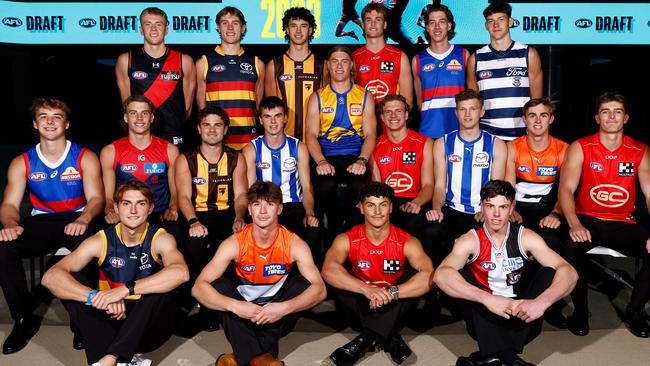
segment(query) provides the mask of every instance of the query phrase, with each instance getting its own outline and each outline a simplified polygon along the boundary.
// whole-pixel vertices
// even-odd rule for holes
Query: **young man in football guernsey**
[[[625,312],[624,320],[635,336],[644,338],[650,336],[650,328],[646,321],[644,308],[650,297],[650,236],[647,229],[636,223],[634,215],[637,177],[646,202],[650,204],[650,153],[646,145],[625,135],[623,129],[629,118],[627,99],[620,94],[609,92],[597,98],[595,119],[599,127],[598,133],[575,141],[567,148],[566,159],[562,167],[559,195],[561,207],[570,228],[569,237],[564,248],[567,259],[576,269],[581,276],[571,296],[575,311],[568,320],[569,330],[576,335],[583,336],[589,333],[586,267],[586,252],[595,246],[606,246],[627,255],[643,259],[643,265],[636,275],[630,301]]]
[[[310,11],[302,7],[294,7],[285,11],[282,21],[285,38],[289,43],[289,48],[284,54],[273,59],[266,65],[265,78],[265,96],[277,96],[286,102],[289,110],[285,131],[287,135],[292,136],[304,142],[307,103],[311,94],[320,88],[327,78],[324,66],[324,61],[320,56],[313,54],[309,48],[309,43],[312,39],[317,26],[314,17]]]
[[[73,251],[83,239],[93,234],[92,221],[101,211],[104,204],[99,162],[96,155],[91,151],[67,140],[65,134],[70,122],[70,110],[64,102],[50,98],[38,98],[33,101],[31,109],[34,129],[38,131],[40,143],[13,159],[8,168],[8,179],[0,209],[0,283],[12,318],[15,322],[12,331],[4,341],[3,354],[15,353],[25,347],[29,339],[38,329],[37,322],[31,314],[33,308],[22,259],[38,257],[57,250],[62,245]],[[31,214],[21,220],[20,207],[26,188],[29,192],[29,198],[32,205]],[[75,340],[75,348],[84,347],[79,342]]]
[[[541,333],[541,318],[548,307],[569,293],[577,280],[577,273],[566,261],[546,245],[541,237],[532,231],[509,221],[509,217],[514,207],[515,190],[510,183],[502,180],[491,180],[481,190],[481,208],[484,215],[484,225],[480,228],[471,230],[457,240],[450,255],[446,257],[434,274],[434,281],[445,293],[459,300],[469,335],[477,341],[479,350],[466,357],[459,357],[456,366],[470,366],[533,365],[519,358],[525,346]],[[539,270],[533,272],[531,265],[533,259],[542,266]]]
[[[215,366],[257,365],[262,366],[282,366],[284,362],[277,360],[279,349],[279,339],[293,329],[301,311],[311,308],[322,301],[326,294],[325,286],[313,261],[308,245],[296,235],[278,223],[278,217],[282,210],[282,191],[275,183],[258,181],[251,186],[247,194],[248,209],[253,221],[243,229],[225,240],[219,247],[215,255],[202,272],[193,287],[192,293],[203,306],[219,311],[226,336],[232,347],[233,353],[219,355]],[[228,278],[226,271],[232,262],[236,272],[234,278]],[[299,272],[292,270],[295,264]]]
[[[412,106],[413,95],[412,93],[413,85],[409,61],[405,53],[393,46],[387,44],[384,32],[387,26],[387,10],[381,3],[369,3],[362,11],[363,28],[366,41],[365,46],[353,51],[353,57],[355,68],[354,78],[356,84],[363,86],[373,94],[375,103],[379,103],[387,94],[401,94],[406,98],[408,105]]]
[[[134,49],[122,54],[118,57],[115,70],[118,87],[122,102],[132,95],[144,95],[153,103],[158,123],[156,134],[175,145],[182,146],[184,125],[191,112],[196,85],[196,80],[194,62],[190,56],[169,48],[165,44],[169,21],[165,12],[157,7],[150,7],[143,10],[140,15],[140,32],[144,38],[144,46],[139,49]]]
[[[133,355],[137,352],[150,352],[158,348],[171,336],[173,324],[171,319],[175,309],[175,300],[171,291],[189,279],[188,269],[181,253],[177,250],[174,238],[164,230],[148,223],[147,219],[153,208],[154,193],[146,183],[134,179],[118,187],[113,200],[119,223],[104,230],[85,240],[78,248],[55,264],[44,276],[42,282],[52,293],[63,301],[73,323],[79,328],[86,346],[87,362],[93,366],[136,365],[151,365],[151,361]],[[91,263],[96,263],[99,271],[99,284],[93,282],[78,272]]]
[[[346,46],[334,46],[329,51],[327,63],[331,80],[329,85],[325,86],[311,96],[308,106],[306,143],[315,165],[312,173],[316,201],[327,217],[328,223],[328,231],[332,237],[344,231],[344,224],[350,228],[353,221],[359,221],[358,212],[354,207],[354,200],[345,200],[343,212],[339,209],[339,201],[331,198],[336,197],[338,185],[345,182],[353,197],[357,195],[361,187],[370,180],[371,176],[367,166],[376,142],[376,122],[374,102],[371,94],[361,86],[354,84],[351,75],[354,65],[351,51]]]
[[[245,226],[244,219],[246,212],[246,191],[248,186],[246,178],[246,165],[244,159],[239,152],[225,145],[224,141],[231,121],[222,107],[209,106],[200,110],[197,117],[199,121],[197,128],[202,144],[190,152],[186,152],[178,156],[175,163],[175,177],[179,207],[189,226],[189,238],[184,251],[190,270],[192,282],[196,279],[203,268],[213,256],[219,244],[233,233],[241,230]],[[200,310],[202,327],[207,330],[217,330],[216,315],[202,306]]]
[[[352,365],[365,355],[369,348],[375,344],[383,348],[397,364],[401,364],[413,353],[398,332],[400,327],[399,322],[411,308],[417,304],[418,298],[429,291],[432,285],[433,264],[424,251],[418,239],[403,231],[390,223],[390,217],[393,206],[393,189],[384,183],[372,182],[361,188],[359,206],[366,223],[354,227],[346,233],[338,235],[327,253],[322,274],[327,283],[334,287],[337,296],[345,306],[350,308],[360,319],[362,329],[360,334],[350,342],[334,351],[330,356],[330,360],[336,365]],[[351,268],[350,272],[346,267],[347,263]]]
[[[241,46],[241,42],[247,30],[245,17],[239,9],[231,6],[226,6],[219,11],[216,16],[217,29],[221,37],[221,44],[217,45],[214,51],[202,56],[196,63],[197,77],[197,93],[196,97],[197,105],[201,109],[207,106],[220,106],[225,109],[230,118],[230,123],[226,145],[239,150],[257,136],[256,123],[256,110],[259,103],[264,94],[264,73],[265,69],[263,61],[251,54],[245,52]]]
[[[152,103],[145,97],[141,95],[134,95],[127,98],[123,104],[123,125],[128,131],[128,135],[102,148],[100,156],[106,203],[105,208],[105,221],[109,224],[116,224],[120,219],[114,209],[113,197],[116,187],[132,179],[137,179],[146,183],[152,188],[155,197],[153,210],[149,221],[164,228],[176,238],[180,238],[180,230],[177,222],[178,214],[173,164],[179,153],[177,147],[163,139],[152,135],[151,131],[152,125],[156,123]]]
[[[437,239],[425,245],[436,245],[435,249],[426,246],[436,265],[450,252],[453,241],[468,230],[475,227],[482,220],[480,192],[482,186],[490,179],[503,179],[505,175],[507,148],[504,142],[479,128],[479,121],[484,112],[482,95],[473,90],[469,89],[455,95],[456,113],[459,123],[459,130],[448,134],[435,141],[433,150],[435,183],[431,210],[426,213],[427,219],[434,222],[426,228],[434,232],[430,234]]]
[[[425,28],[424,34],[430,46],[418,53],[412,60],[412,68],[416,100],[421,113],[419,132],[429,137],[436,139],[446,134],[458,129],[458,120],[455,113],[455,101],[454,96],[465,89],[465,77],[466,63],[469,53],[462,47],[448,43],[455,35],[455,21],[452,13],[447,6],[439,4],[427,6],[424,16]]]
[[[535,49],[526,45],[513,41],[510,34],[510,28],[515,20],[511,16],[512,8],[508,3],[498,0],[491,2],[483,12],[486,21],[485,26],[490,35],[490,44],[481,48],[469,57],[467,64],[467,87],[481,92],[485,99],[485,114],[481,120],[481,128],[486,131],[504,140],[511,140],[527,133],[522,118],[522,106],[531,98],[538,98],[542,97],[543,77],[540,57]]]
[[[258,181],[270,181],[281,187],[283,208],[279,218],[279,223],[306,241],[310,247],[315,263],[320,266],[322,259],[322,252],[320,242],[319,221],[314,212],[314,197],[309,168],[310,160],[309,153],[305,144],[295,137],[287,136],[284,127],[288,119],[288,109],[283,101],[276,96],[266,97],[261,101],[259,110],[260,122],[264,130],[264,135],[257,138],[245,147],[242,152],[246,162],[249,186]]]
[[[390,186],[395,191],[395,197],[392,201],[395,208],[390,215],[391,223],[423,241],[428,242],[422,235],[422,230],[427,223],[425,213],[431,209],[431,201],[433,194],[434,179],[433,172],[433,141],[425,136],[407,128],[407,122],[409,118],[409,107],[403,95],[388,94],[378,106],[378,111],[383,124],[384,133],[378,138],[371,162],[373,181],[382,182]]]
[[[358,41],[359,39],[354,30],[348,31],[344,30],[345,26],[351,21],[356,24],[363,29],[363,26],[359,19],[359,15],[356,10],[355,7],[358,0],[342,0],[341,11],[341,17],[339,20],[335,29],[335,33],[336,37],[343,37],[345,36],[353,38]]]

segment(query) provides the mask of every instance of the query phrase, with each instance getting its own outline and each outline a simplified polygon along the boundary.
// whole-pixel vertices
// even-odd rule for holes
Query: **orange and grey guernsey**
[[[310,95],[321,87],[323,75],[323,68],[324,62],[322,58],[311,53],[302,61],[295,61],[286,53],[274,59],[274,75],[276,82],[276,90],[278,90],[281,98],[286,102],[289,112],[288,117],[288,121],[285,127],[285,133],[298,139],[304,142],[304,137],[307,105]]]
[[[121,234],[122,224],[117,224],[99,232],[102,239],[102,252],[97,262],[99,269],[99,281],[98,288],[100,291],[120,287],[130,280],[136,280],[148,277],[156,273],[164,267],[163,263],[161,258],[157,256],[154,248],[155,240],[160,234],[165,232],[165,230],[148,224],[143,232],[138,245],[132,246],[126,246],[121,239]],[[126,300],[136,300],[140,298],[139,294],[125,297]]]
[[[235,262],[235,270],[240,282],[236,289],[245,300],[258,304],[270,303],[282,288],[292,268],[291,246],[294,240],[295,234],[279,224],[277,235],[272,244],[266,248],[261,248],[255,241],[252,224],[247,224],[243,230],[235,234],[239,247],[239,253]]]
[[[238,152],[230,147],[225,146],[221,156],[216,164],[210,164],[200,151],[200,146],[190,153],[184,153],[192,178],[192,201],[197,212],[201,212],[219,210],[226,210],[234,207],[233,174],[237,164]]]
[[[257,65],[258,57],[245,53],[242,47],[236,55],[226,55],[219,45],[214,51],[202,56],[206,67],[202,76],[206,84],[205,99],[208,105],[220,106],[225,109],[230,119],[230,124],[226,141],[226,145],[239,150],[257,136],[256,123],[256,110],[257,106],[256,83],[260,74]]]

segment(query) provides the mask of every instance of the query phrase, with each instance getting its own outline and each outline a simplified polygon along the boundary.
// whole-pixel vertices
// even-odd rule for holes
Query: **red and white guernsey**
[[[349,260],[352,265],[353,272],[357,278],[368,283],[372,283],[382,287],[386,287],[397,284],[397,282],[403,273],[405,264],[404,249],[405,242],[411,236],[408,233],[390,224],[390,231],[388,236],[383,242],[378,245],[373,244],[366,236],[365,225],[357,225],[347,232],[349,243]]]
[[[499,243],[494,243],[489,233],[484,226],[479,229],[473,229],[472,233],[476,236],[478,248],[475,255],[469,260],[467,265],[477,281],[480,288],[492,294],[511,298],[518,297],[523,289],[524,291],[522,278],[525,269],[530,260],[521,246],[521,237],[524,227],[513,223],[509,223],[505,243],[498,248]]]
[[[622,144],[614,151],[609,150],[600,142],[599,133],[578,140],[582,148],[584,158],[582,168],[582,174],[576,201],[576,213],[584,214],[605,220],[615,220],[636,223],[633,214],[635,210],[635,198],[637,169],[645,152],[646,145],[627,136],[623,136]]]
[[[394,189],[396,197],[415,198],[418,194],[421,188],[421,171],[424,155],[424,148],[427,137],[409,129],[407,136],[401,141],[397,143],[391,142],[385,133],[380,136],[373,154],[374,159],[379,171],[381,180]]]

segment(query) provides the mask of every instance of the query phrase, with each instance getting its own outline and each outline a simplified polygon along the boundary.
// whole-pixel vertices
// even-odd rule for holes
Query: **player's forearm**
[[[419,271],[418,273],[402,284],[398,285],[400,298],[410,298],[417,297],[421,296],[431,290],[432,286],[432,271]]]
[[[42,285],[48,289],[53,295],[62,300],[70,300],[83,302],[87,302],[87,297],[92,288],[81,284],[68,272],[60,268],[54,267],[45,273],[42,279]]]
[[[183,263],[175,263],[167,266],[155,274],[136,281],[135,292],[137,294],[151,294],[166,293],[171,291],[189,280],[189,272],[187,266]]]
[[[17,226],[20,222],[20,214],[19,209],[12,205],[6,204],[2,204],[0,207],[0,221],[4,227]]]
[[[368,286],[366,283],[353,276],[340,264],[331,264],[325,263],[323,269],[322,275],[325,281],[330,285],[338,289],[356,293],[363,294]]]
[[[432,201],[433,195],[433,186],[431,185],[425,185],[421,187],[421,189],[418,194],[412,201],[420,206],[422,206],[427,203],[431,201]]]
[[[538,296],[536,300],[541,301],[547,308],[560,299],[570,294],[574,287],[578,278],[578,274],[572,266],[567,263],[557,267],[551,284],[543,293]]]
[[[236,307],[239,300],[225,296],[220,293],[208,282],[200,280],[196,282],[191,291],[193,297],[202,305],[212,310],[233,312],[234,307]]]
[[[289,300],[285,301],[285,304],[288,308],[288,313],[294,313],[309,309],[315,306],[324,300],[326,295],[326,290],[324,285],[321,281],[321,283],[313,283],[305,290],[297,296]]]
[[[434,274],[434,283],[444,292],[448,295],[455,298],[463,299],[483,304],[487,296],[490,296],[490,294],[468,283],[456,269],[444,266],[437,268]]]
[[[372,153],[375,147],[376,143],[376,139],[374,133],[373,135],[369,135],[365,136],[361,149],[359,156],[363,157],[369,160],[372,159]]]
[[[566,219],[569,226],[573,227],[580,224],[580,222],[578,218],[575,210],[575,206],[574,193],[569,190],[560,188],[559,194],[559,198],[562,212]]]
[[[104,199],[99,196],[91,198],[87,203],[86,206],[77,220],[79,220],[87,224],[88,224],[98,215],[103,212],[104,208]]]

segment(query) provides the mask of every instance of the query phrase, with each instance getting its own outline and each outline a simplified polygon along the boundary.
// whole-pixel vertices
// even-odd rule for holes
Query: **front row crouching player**
[[[42,282],[54,295],[62,299],[74,326],[80,330],[85,346],[87,361],[94,366],[113,366],[126,363],[141,365],[150,365],[151,361],[134,356],[136,352],[150,352],[158,348],[171,336],[176,302],[171,291],[189,279],[189,272],[182,255],[177,249],[174,237],[164,230],[148,224],[147,219],[153,208],[154,194],[147,184],[136,180],[131,180],[119,187],[114,194],[114,209],[120,219],[117,225],[109,227],[84,241],[77,249],[53,266],[44,276]],[[79,272],[94,260],[99,265],[99,289]]]
[[[226,239],[219,247],[214,257],[207,265],[199,276],[191,292],[202,305],[219,311],[226,336],[232,347],[233,353],[219,355],[216,366],[256,365],[261,366],[282,366],[284,362],[277,360],[279,349],[279,339],[293,329],[298,319],[300,311],[313,307],[325,298],[325,286],[313,261],[308,245],[295,234],[278,224],[278,217],[282,210],[282,192],[278,186],[270,182],[255,182],[247,192],[248,208],[252,221],[244,229]],[[230,279],[224,275],[233,261],[237,278]],[[294,263],[298,266],[299,274],[291,271]]]
[[[352,365],[365,355],[371,346],[377,344],[389,353],[394,362],[401,364],[413,353],[399,334],[399,321],[416,304],[419,297],[431,290],[433,267],[432,262],[425,253],[418,239],[390,224],[390,217],[394,193],[392,188],[383,183],[372,182],[361,188],[360,195],[360,209],[366,224],[354,226],[349,232],[337,236],[326,256],[322,273],[327,282],[335,288],[336,295],[345,305],[357,313],[360,319],[362,329],[361,334],[345,345],[335,350],[330,356],[330,360],[336,365]],[[345,267],[346,260],[352,266],[352,274]]]
[[[484,215],[484,226],[478,229],[472,229],[457,240],[450,255],[446,257],[434,275],[434,281],[446,294],[459,299],[469,335],[477,341],[480,350],[467,357],[459,357],[456,366],[495,365],[531,365],[516,355],[523,352],[524,346],[538,336],[541,331],[542,317],[547,308],[561,298],[569,294],[577,280],[577,273],[566,261],[548,247],[540,236],[532,231],[509,221],[514,205],[515,190],[509,182],[498,180],[493,180],[486,183],[481,192],[481,209]],[[542,267],[533,274],[529,267],[532,260],[539,262]]]

